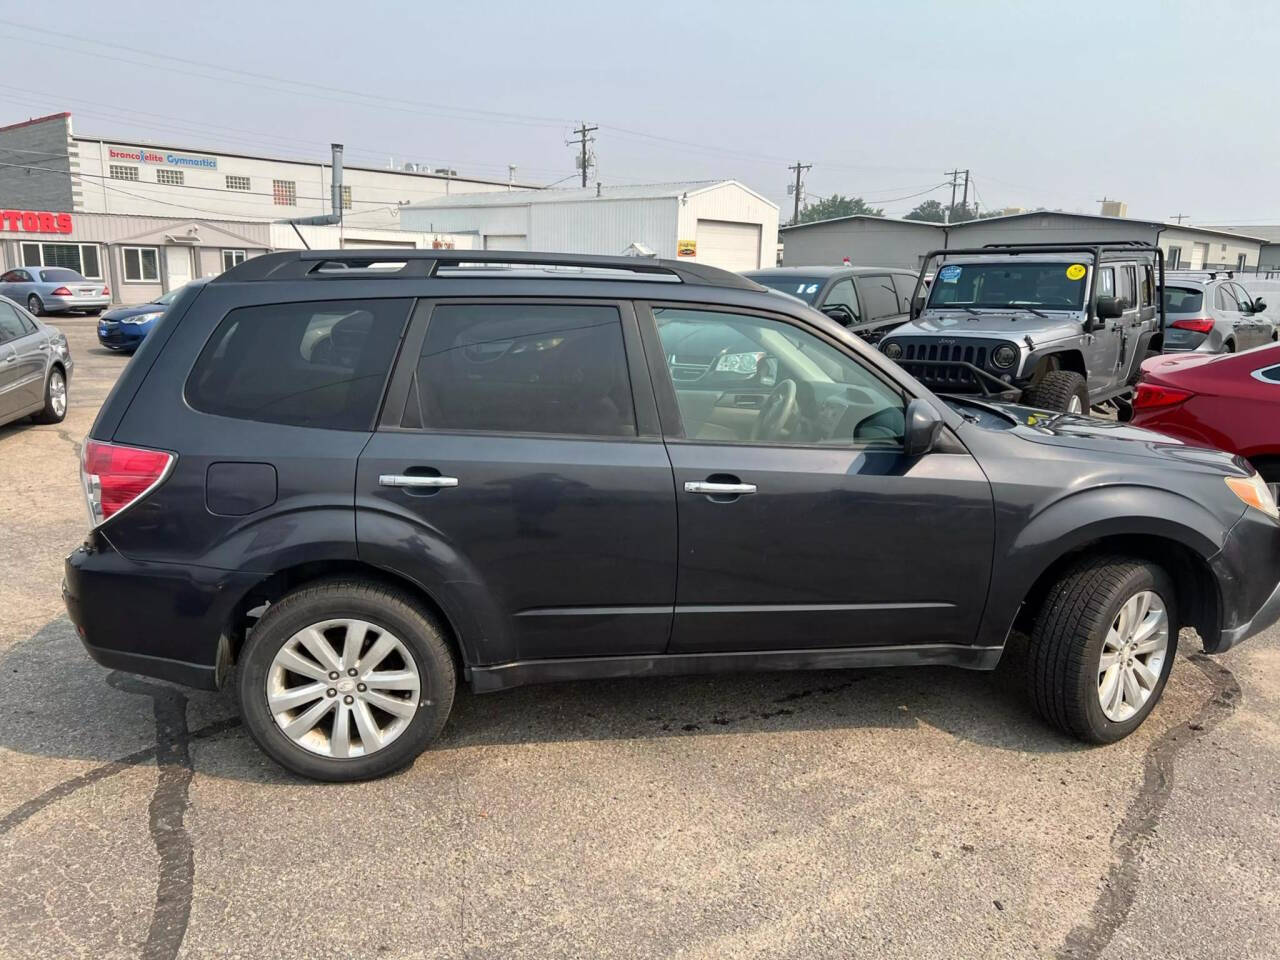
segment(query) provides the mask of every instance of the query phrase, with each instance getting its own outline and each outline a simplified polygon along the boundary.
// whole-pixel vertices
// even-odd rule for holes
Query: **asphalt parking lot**
[[[80,650],[59,598],[62,558],[82,537],[86,520],[76,469],[77,445],[126,359],[98,348],[90,319],[60,319],[77,362],[65,424],[0,426],[0,692],[0,954],[6,957],[1084,957],[1274,957],[1280,937],[1280,630],[1274,629],[1221,658],[1204,659],[1188,633],[1162,704],[1134,736],[1113,747],[1086,749],[1041,725],[1024,701],[1016,647],[992,676],[934,669],[597,682],[529,688],[481,698],[462,692],[442,741],[405,772],[375,783],[335,786],[298,781],[268,762],[240,728],[232,699],[102,670]]]

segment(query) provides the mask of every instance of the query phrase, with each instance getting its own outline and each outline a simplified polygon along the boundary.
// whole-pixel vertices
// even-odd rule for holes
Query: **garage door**
[[[698,219],[696,231],[696,261],[727,269],[737,271],[760,268],[760,256],[761,226],[757,224]]]
[[[484,236],[484,249],[491,250],[523,251],[528,249],[527,239],[526,235],[495,235]]]

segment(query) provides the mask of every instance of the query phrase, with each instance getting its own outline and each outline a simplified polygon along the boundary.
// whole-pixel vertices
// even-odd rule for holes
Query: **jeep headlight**
[[[1227,486],[1245,504],[1258,510],[1275,520],[1280,520],[1280,512],[1268,486],[1261,476],[1256,472],[1248,477],[1229,476],[1224,478]]]
[[[163,314],[163,311],[151,312],[124,318],[120,322],[124,324],[144,324],[155,320]]]
[[[899,343],[891,341],[883,345],[881,349],[884,355],[888,358],[895,361],[901,358],[903,351],[902,347]]]
[[[991,355],[991,359],[994,366],[1004,369],[1011,367],[1017,362],[1019,356],[1019,352],[1013,345],[1005,344],[996,348]]]

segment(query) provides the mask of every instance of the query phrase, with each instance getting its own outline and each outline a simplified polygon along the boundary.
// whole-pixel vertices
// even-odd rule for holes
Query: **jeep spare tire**
[[[1045,374],[1038,383],[1027,390],[1024,399],[1026,405],[1043,409],[1084,414],[1088,412],[1089,408],[1087,385],[1083,376],[1073,371],[1055,370]]]

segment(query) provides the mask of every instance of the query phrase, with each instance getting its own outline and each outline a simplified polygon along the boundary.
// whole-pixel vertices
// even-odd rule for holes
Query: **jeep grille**
[[[943,365],[930,366],[930,362],[939,363],[968,363],[985,370],[987,366],[988,348],[984,346],[957,344],[925,343],[902,343],[903,353],[898,363],[930,389],[954,389],[958,387],[980,391],[976,377],[972,371],[963,366]]]

